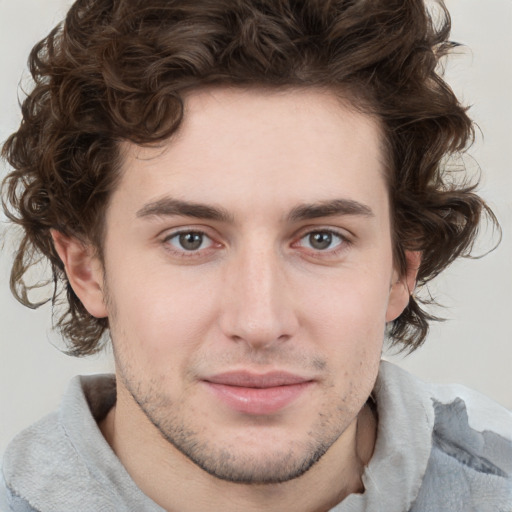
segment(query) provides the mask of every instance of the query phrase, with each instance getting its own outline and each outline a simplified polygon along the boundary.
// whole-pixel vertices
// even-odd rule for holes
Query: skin
[[[101,425],[102,432],[138,486],[166,510],[243,510],[326,511],[350,493],[364,491],[360,477],[373,452],[377,420],[366,405],[377,375],[386,323],[396,319],[407,305],[414,282],[413,270],[401,277],[393,265],[390,218],[379,126],[374,119],[356,112],[329,92],[317,89],[274,91],[219,88],[192,92],[187,98],[184,124],[173,138],[161,148],[143,148],[124,142],[122,177],[107,209],[103,267],[92,248],[55,232],[54,240],[74,290],[92,315],[110,319],[118,383],[118,402]],[[209,389],[208,378],[234,370],[259,374],[284,370],[309,382],[297,397],[275,412],[263,414],[236,411]],[[211,209],[190,208],[190,203],[207,206]],[[212,219],[211,208],[223,213]]]

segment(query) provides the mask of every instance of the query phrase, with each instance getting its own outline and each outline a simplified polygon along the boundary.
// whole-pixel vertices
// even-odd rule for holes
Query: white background
[[[447,73],[448,80],[465,104],[472,105],[471,113],[483,132],[471,152],[484,171],[481,192],[494,209],[503,227],[503,241],[498,250],[480,260],[460,262],[451,267],[435,284],[436,293],[446,307],[440,312],[450,320],[434,327],[424,347],[405,359],[398,357],[391,358],[423,378],[439,382],[460,382],[487,394],[507,407],[512,408],[512,91],[512,0],[447,0],[453,21],[452,39],[468,46],[452,58]],[[6,226],[1,224],[0,239],[5,246],[0,255],[0,454],[14,434],[57,406],[68,381],[73,375],[110,371],[113,367],[110,354],[79,360],[61,354],[53,345],[59,343],[58,337],[50,331],[50,311],[47,306],[35,311],[24,308],[11,297],[8,287],[8,279],[12,240],[6,237]],[[0,142],[16,129],[19,118],[17,103],[17,87],[21,77],[27,75],[25,64],[30,48],[60,20],[70,2],[66,0],[0,0]],[[0,172],[3,177],[7,169],[3,166]]]

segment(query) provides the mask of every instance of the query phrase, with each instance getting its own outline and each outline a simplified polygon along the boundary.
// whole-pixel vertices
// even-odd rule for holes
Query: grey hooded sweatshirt
[[[349,495],[330,512],[512,512],[512,413],[479,394],[461,386],[438,386],[424,383],[390,363],[382,362],[374,392],[379,422],[374,455],[363,473],[364,493]],[[138,488],[101,434],[97,424],[115,402],[115,381],[113,376],[100,375],[73,378],[58,410],[18,435],[9,446],[4,456],[0,487],[0,512],[160,512],[164,511]]]

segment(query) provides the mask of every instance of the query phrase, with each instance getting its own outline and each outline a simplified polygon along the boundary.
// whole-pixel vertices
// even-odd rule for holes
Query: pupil
[[[326,249],[331,245],[332,241],[332,234],[328,233],[317,232],[310,235],[310,243],[313,248],[323,250],[321,249]]]
[[[184,249],[189,250],[195,250],[201,247],[202,241],[202,235],[198,233],[183,233],[185,234],[180,234],[179,238],[180,244]]]

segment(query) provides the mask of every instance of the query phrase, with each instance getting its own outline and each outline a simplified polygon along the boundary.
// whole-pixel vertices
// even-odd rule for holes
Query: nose
[[[225,291],[220,320],[220,324],[224,334],[234,341],[246,343],[251,349],[268,349],[293,337],[297,330],[299,323],[293,302],[293,293],[281,259],[275,250],[271,248],[264,250],[260,249],[255,251],[247,250],[243,254],[233,258],[226,273]]]

